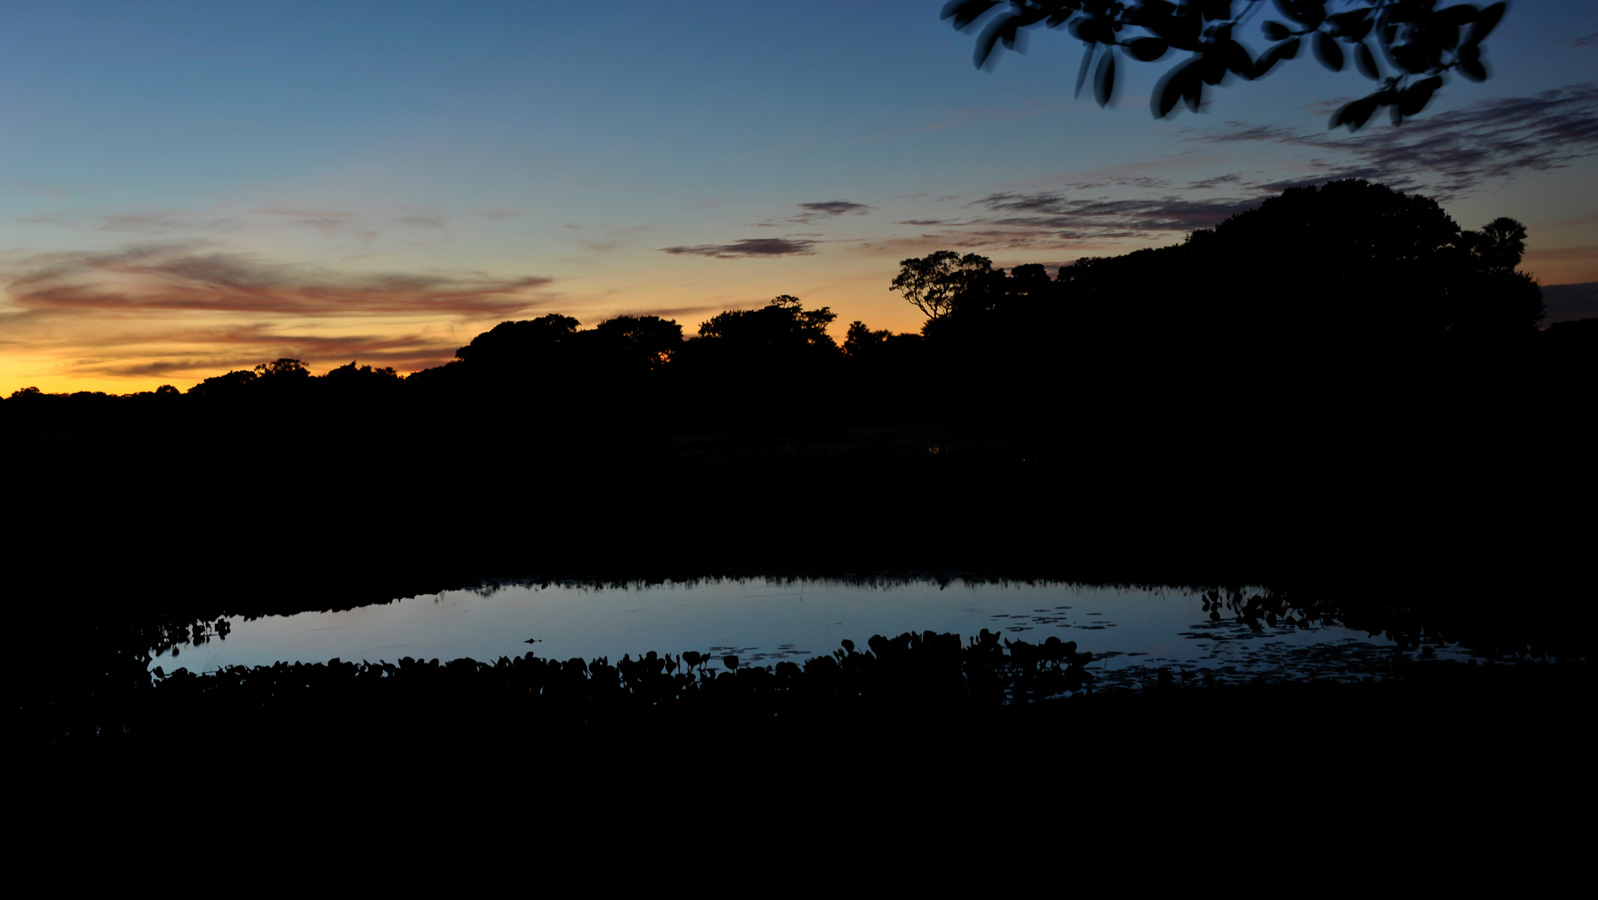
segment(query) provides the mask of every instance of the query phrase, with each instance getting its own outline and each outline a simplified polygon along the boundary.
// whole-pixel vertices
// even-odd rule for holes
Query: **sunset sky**
[[[695,1],[588,4],[142,0],[138,2],[38,2],[0,7],[0,396],[21,388],[126,392],[178,385],[280,357],[302,358],[316,374],[353,360],[407,372],[444,362],[473,336],[501,321],[562,312],[590,326],[618,314],[674,317],[690,335],[712,314],[789,294],[839,313],[839,335],[851,320],[900,331],[919,329],[922,315],[887,288],[903,259],[942,249],[982,253],[1004,268],[1167,245],[1292,185],[1356,175],[1435,198],[1467,229],[1507,215],[1529,227],[1526,267],[1548,285],[1588,285],[1548,292],[1554,316],[1598,315],[1598,7],[1588,3],[1516,3],[1486,46],[1492,79],[1479,85],[1455,77],[1423,114],[1397,129],[1380,117],[1357,134],[1326,130],[1330,110],[1367,90],[1358,74],[1324,72],[1306,52],[1265,79],[1217,89],[1204,112],[1152,119],[1147,95],[1173,61],[1123,67],[1120,103],[1110,110],[1071,95],[1082,44],[1045,30],[987,72],[972,67],[973,38],[939,19],[941,0],[776,3]]]

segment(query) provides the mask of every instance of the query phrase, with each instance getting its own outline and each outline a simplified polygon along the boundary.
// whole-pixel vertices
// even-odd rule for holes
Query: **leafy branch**
[[[948,0],[941,14],[959,30],[977,33],[974,60],[979,68],[992,63],[1000,46],[1016,51],[1025,31],[1038,27],[1063,28],[1086,45],[1075,88],[1078,96],[1091,76],[1095,101],[1103,107],[1113,99],[1119,57],[1150,64],[1174,53],[1186,55],[1162,76],[1150,98],[1154,117],[1163,118],[1181,104],[1194,111],[1200,108],[1206,88],[1221,85],[1229,76],[1251,81],[1264,76],[1282,62],[1296,58],[1306,41],[1322,66],[1340,73],[1351,60],[1356,71],[1378,86],[1372,93],[1341,106],[1332,116],[1328,127],[1358,130],[1381,108],[1387,108],[1395,125],[1423,111],[1452,70],[1474,83],[1489,77],[1482,45],[1504,16],[1508,3],[1439,5],[1438,0],[1270,0],[1279,18],[1264,19],[1259,28],[1270,45],[1255,57],[1235,36],[1265,0],[1128,0]]]

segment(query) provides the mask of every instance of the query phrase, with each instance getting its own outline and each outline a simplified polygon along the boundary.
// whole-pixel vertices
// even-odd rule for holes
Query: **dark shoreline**
[[[1578,460],[1590,434],[1585,419],[1196,425],[1172,422],[1064,426],[1000,419],[796,429],[775,424],[713,433],[678,423],[641,442],[626,439],[638,424],[588,414],[258,428],[36,434],[6,439],[5,456],[32,476],[18,488],[29,526],[13,537],[4,576],[11,598],[62,598],[23,609],[6,680],[14,702],[97,706],[145,679],[145,648],[199,620],[353,606],[485,581],[574,578],[616,582],[737,575],[982,577],[1109,583],[1272,586],[1301,612],[1406,641],[1442,637],[1498,654],[1588,659],[1593,605],[1586,601],[1591,526],[1570,513],[1597,508],[1592,476],[1575,469],[1551,488],[1535,481],[1551,459]],[[1284,702],[1396,723],[1421,703],[1468,713],[1485,693],[1504,715],[1558,715],[1579,700],[1586,662],[1523,677],[1515,666],[1448,675],[1411,687],[1316,686],[1171,692],[1197,719],[1158,713],[1221,742],[1244,741],[1254,726],[1221,725],[1246,706]],[[981,719],[979,730],[1069,729],[1084,707],[1067,702]],[[1156,699],[1096,698],[1115,729],[1132,729]],[[47,662],[46,641],[71,638],[93,664],[71,673]],[[861,729],[861,740],[895,742],[898,729],[821,717],[813,725]],[[474,722],[469,731],[516,742],[536,725]],[[408,714],[395,728],[448,735],[447,724]],[[175,727],[162,754],[207,735]],[[340,739],[351,745],[382,738],[386,725]],[[1291,727],[1311,733],[1316,716],[1305,712]]]

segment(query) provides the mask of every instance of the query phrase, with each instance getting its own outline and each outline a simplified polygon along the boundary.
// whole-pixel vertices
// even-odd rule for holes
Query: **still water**
[[[225,636],[178,646],[154,659],[150,665],[207,672],[226,666],[295,662],[468,658],[486,661],[526,654],[562,659],[699,651],[714,656],[737,655],[741,665],[766,665],[833,652],[845,638],[863,646],[872,635],[928,630],[972,636],[987,628],[1013,640],[1040,642],[1054,635],[1096,655],[1089,669],[1103,685],[1136,686],[1165,667],[1175,677],[1219,680],[1370,677],[1391,666],[1395,652],[1390,641],[1339,627],[1252,629],[1225,611],[1217,620],[1204,610],[1200,593],[1185,590],[1025,583],[799,581],[730,579],[603,588],[578,584],[504,585],[476,590],[454,590],[345,611],[229,620]],[[1446,648],[1428,648],[1428,654],[1464,655]]]

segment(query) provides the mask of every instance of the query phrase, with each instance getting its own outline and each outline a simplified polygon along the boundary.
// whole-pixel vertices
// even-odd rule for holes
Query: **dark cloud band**
[[[809,212],[833,216],[848,214],[862,214],[874,208],[866,204],[844,200],[832,200],[834,201],[812,202],[802,203],[798,205]]]
[[[721,259],[744,258],[758,258],[797,255],[811,255],[815,252],[812,248],[816,241],[806,239],[759,238],[755,239],[740,239],[730,244],[712,245],[678,246],[662,248],[662,252],[677,255],[695,255]]]

